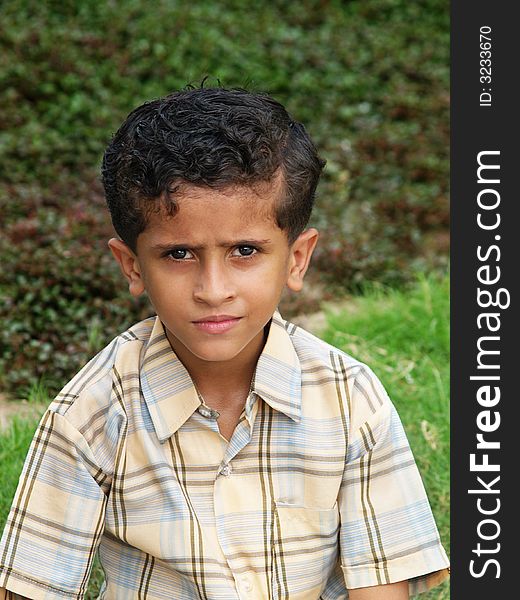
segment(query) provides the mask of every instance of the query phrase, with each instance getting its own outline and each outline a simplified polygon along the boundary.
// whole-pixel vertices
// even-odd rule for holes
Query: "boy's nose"
[[[228,301],[236,297],[236,291],[224,267],[213,262],[204,266],[200,270],[198,280],[194,288],[193,296],[196,301],[203,302],[212,307],[217,307]]]

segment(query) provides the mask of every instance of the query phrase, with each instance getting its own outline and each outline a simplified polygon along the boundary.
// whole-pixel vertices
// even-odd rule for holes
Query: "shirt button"
[[[198,409],[198,411],[202,416],[206,418],[215,420],[220,416],[219,412],[205,405],[200,405]]]
[[[250,592],[253,590],[253,587],[250,580],[246,577],[245,576],[242,580],[242,586],[245,592]]]
[[[230,464],[227,464],[223,466],[220,472],[220,474],[226,477],[230,475],[232,470]]]

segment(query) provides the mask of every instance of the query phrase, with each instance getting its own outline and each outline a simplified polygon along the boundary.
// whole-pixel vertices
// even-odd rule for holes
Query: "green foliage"
[[[144,311],[143,307],[127,300],[121,278],[107,257],[106,240],[111,234],[97,174],[104,146],[127,114],[135,105],[210,76],[209,83],[268,91],[287,106],[291,113],[306,125],[328,163],[319,191],[313,223],[322,233],[314,267],[329,288],[356,290],[366,279],[401,285],[418,269],[446,264],[448,209],[448,99],[449,6],[446,0],[352,0],[316,0],[245,3],[238,0],[187,2],[124,0],[109,2],[70,0],[63,1],[5,0],[0,4],[0,220],[6,233],[0,242],[0,320],[6,324],[1,335],[0,386],[19,395],[43,375],[54,392],[90,355]]]
[[[53,394],[65,383],[67,379],[105,344],[127,326],[148,314],[144,302],[136,303],[132,302],[118,273],[114,262],[106,251],[106,228],[95,217],[96,213],[85,211],[78,202],[72,209],[61,212],[51,208],[37,210],[32,218],[18,220],[7,226],[5,237],[0,240],[0,253],[5,264],[11,267],[0,271],[0,316],[4,324],[0,331],[0,346],[4,349],[0,358],[1,387],[11,389],[17,398],[30,396],[41,384]]]

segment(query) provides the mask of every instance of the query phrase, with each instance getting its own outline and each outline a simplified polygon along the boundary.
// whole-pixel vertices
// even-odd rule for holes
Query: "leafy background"
[[[134,105],[210,76],[209,83],[269,91],[305,124],[328,163],[319,190],[313,223],[322,233],[306,295],[285,300],[285,315],[318,309],[321,301],[359,290],[367,279],[398,287],[414,277],[415,272],[445,267],[448,247],[448,86],[449,16],[447,0],[364,0],[345,2],[308,0],[296,3],[277,1],[245,3],[238,0],[185,2],[132,0],[101,2],[94,0],[3,0],[0,11],[0,220],[2,224],[0,287],[0,388],[21,397],[42,379],[52,394],[89,356],[130,323],[149,312],[145,303],[132,302],[105,245],[112,233],[98,176],[101,155],[111,136]]]

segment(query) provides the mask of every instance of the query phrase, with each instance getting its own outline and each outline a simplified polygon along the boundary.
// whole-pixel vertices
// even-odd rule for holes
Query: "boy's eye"
[[[192,258],[192,255],[190,251],[184,248],[178,248],[176,249],[170,250],[167,255],[169,257],[175,260],[183,260],[187,259]]]
[[[233,255],[236,256],[241,256],[246,257],[254,255],[257,251],[256,247],[245,245],[241,245],[243,246],[239,246],[234,250]]]

